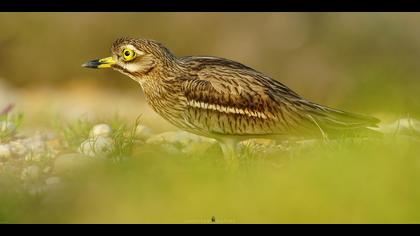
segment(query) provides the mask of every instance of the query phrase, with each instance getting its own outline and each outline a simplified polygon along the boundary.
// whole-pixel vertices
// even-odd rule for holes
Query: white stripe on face
[[[128,71],[132,73],[139,71],[140,71],[140,70],[142,67],[142,65],[135,63],[128,63],[124,65],[124,68]]]

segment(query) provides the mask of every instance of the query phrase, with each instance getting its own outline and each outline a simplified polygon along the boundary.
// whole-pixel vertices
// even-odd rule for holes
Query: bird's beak
[[[116,63],[113,59],[112,57],[108,57],[106,58],[95,60],[90,61],[83,64],[82,67],[91,68],[100,69],[105,68],[109,68]]]

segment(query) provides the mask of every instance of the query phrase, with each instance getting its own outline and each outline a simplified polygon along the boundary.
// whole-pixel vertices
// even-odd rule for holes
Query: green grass
[[[16,128],[17,129],[21,126],[23,119],[23,113],[15,113],[11,115],[6,113],[7,114],[0,114],[0,143],[6,141],[8,141],[14,134]],[[5,123],[9,123],[8,122],[13,124],[15,127],[15,129],[9,129],[6,127]]]
[[[167,154],[159,147],[136,141],[133,135],[133,126],[120,121],[112,123],[119,149],[111,155],[127,157],[121,162],[99,161],[64,178],[64,184],[61,188],[36,196],[18,192],[13,188],[14,182],[2,183],[0,194],[0,222],[13,223],[210,223],[213,215],[217,223],[420,223],[420,154],[419,140],[395,136],[378,139],[350,139],[317,143],[310,145],[290,145],[288,150],[273,152],[263,155],[256,155],[246,148],[243,152],[240,169],[234,173],[227,170],[219,148],[215,146],[198,156],[182,154],[174,155]],[[81,121],[62,129],[66,142],[75,147],[88,133],[91,123]]]
[[[112,151],[108,157],[117,160],[125,157],[130,155],[133,151],[134,146],[136,142],[136,128],[140,123],[140,117],[137,118],[133,124],[128,124],[128,122],[118,117],[111,119],[98,119],[93,121],[85,118],[82,118],[72,123],[64,123],[57,122],[53,125],[61,137],[64,142],[64,146],[70,150],[77,150],[82,142],[89,138],[89,134],[91,129],[95,124],[99,124],[104,123],[109,125],[112,129],[112,133],[111,137],[114,142],[114,147]]]

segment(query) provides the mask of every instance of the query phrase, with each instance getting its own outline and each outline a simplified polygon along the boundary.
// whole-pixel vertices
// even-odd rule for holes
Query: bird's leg
[[[228,166],[228,168],[232,169],[236,169],[239,165],[238,155],[237,150],[237,143],[235,140],[231,139],[226,139],[228,140],[223,140],[219,141],[224,157],[225,160]]]

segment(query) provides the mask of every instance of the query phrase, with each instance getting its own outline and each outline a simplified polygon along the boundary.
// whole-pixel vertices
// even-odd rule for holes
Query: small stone
[[[99,137],[93,139],[91,138],[83,142],[80,146],[78,151],[82,154],[92,157],[104,156],[112,152],[114,143],[112,139],[108,137],[99,136]]]
[[[36,165],[32,165],[28,167],[27,167],[22,171],[21,175],[21,179],[24,180],[33,180],[39,178],[40,174],[40,168]]]
[[[25,156],[25,160],[39,161],[41,160],[43,156],[45,156],[47,151],[45,142],[42,140],[38,138],[31,138],[33,139],[29,139],[26,146],[30,151],[30,153]]]
[[[141,139],[145,140],[152,136],[153,135],[153,131],[148,127],[143,125],[138,125],[136,128],[136,137]]]
[[[110,137],[112,133],[112,129],[109,125],[105,124],[97,124],[92,128],[90,132],[90,136],[91,138],[104,137]]]
[[[175,138],[177,142],[184,146],[186,146],[190,144],[196,142],[198,142],[202,141],[201,137],[184,131],[179,131],[181,132],[176,132]]]
[[[9,144],[0,144],[0,159],[3,158],[10,158],[12,154],[11,148]]]
[[[153,144],[151,145],[166,143],[164,142],[168,142],[168,140],[166,136],[168,136],[166,135],[173,132],[164,132],[166,133],[161,133],[153,136],[147,139],[146,142],[148,144]]]
[[[28,152],[29,151],[27,147],[19,140],[15,141],[12,141],[8,144],[10,144],[11,152],[18,157],[22,157],[26,155]]]
[[[162,149],[167,153],[173,155],[177,155],[181,154],[181,150],[179,150],[175,145],[168,143],[166,143],[161,145]]]
[[[42,134],[34,134],[36,135],[26,138],[22,139],[18,139],[10,142],[13,154],[18,157],[23,157],[28,161],[41,161],[42,158],[49,156],[48,152],[49,152],[45,139]]]
[[[57,177],[50,177],[46,179],[45,182],[47,185],[52,185],[59,184],[61,182],[61,178]]]

